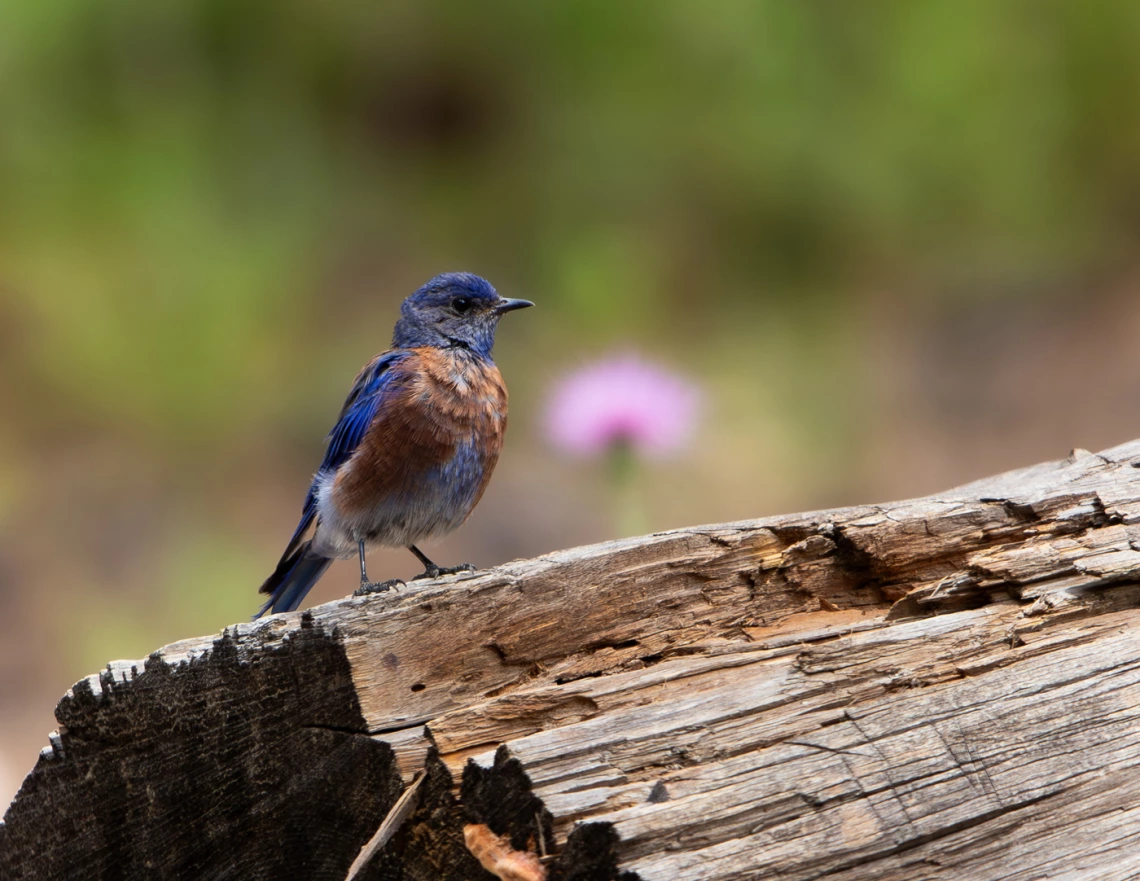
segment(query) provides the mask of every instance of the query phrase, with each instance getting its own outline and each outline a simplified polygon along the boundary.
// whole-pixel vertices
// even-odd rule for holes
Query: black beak
[[[519,299],[501,298],[494,307],[495,314],[501,315],[508,312],[533,306],[534,304],[530,301]]]

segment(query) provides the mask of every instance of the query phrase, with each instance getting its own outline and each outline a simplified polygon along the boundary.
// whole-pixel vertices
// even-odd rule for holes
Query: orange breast
[[[474,450],[477,460],[473,473],[462,476],[478,486],[471,507],[480,498],[501,451],[507,416],[507,394],[498,368],[461,349],[421,348],[399,365],[375,418],[355,454],[336,477],[334,493],[344,512],[365,510],[383,499],[398,497],[411,499],[421,490],[426,476],[447,465],[461,448]]]

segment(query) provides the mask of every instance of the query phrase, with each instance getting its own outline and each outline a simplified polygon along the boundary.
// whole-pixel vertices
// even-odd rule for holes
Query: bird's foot
[[[473,565],[468,563],[464,563],[457,566],[451,567],[446,567],[430,566],[422,573],[412,580],[434,579],[444,575],[451,575],[463,572],[474,572],[478,570]]]
[[[357,590],[352,595],[356,597],[370,595],[376,593],[386,592],[392,589],[397,589],[406,583],[400,579],[392,579],[384,582],[362,582]]]

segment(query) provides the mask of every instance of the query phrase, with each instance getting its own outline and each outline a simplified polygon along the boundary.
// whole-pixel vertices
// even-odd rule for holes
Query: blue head
[[[433,278],[405,300],[401,307],[401,317],[396,325],[393,337],[393,347],[437,346],[442,347],[459,346],[467,348],[483,357],[490,357],[499,320],[506,312],[534,305],[526,300],[502,298],[485,279],[469,273],[444,273]]]

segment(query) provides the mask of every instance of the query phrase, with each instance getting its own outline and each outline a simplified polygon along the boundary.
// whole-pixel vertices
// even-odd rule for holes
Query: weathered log
[[[490,879],[464,845],[463,827],[510,837],[510,847],[544,852],[548,878],[673,880],[718,878],[941,879],[1133,878],[1140,870],[1140,442],[1011,473],[926,499],[679,530],[557,553],[472,575],[413,584],[399,594],[344,600],[168,646],[141,663],[116,663],[77,684],[57,707],[59,727],[0,824],[0,878],[305,878],[341,880],[415,773],[427,771],[412,810],[359,878]]]

